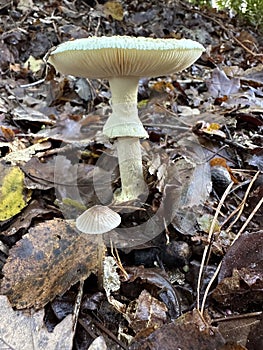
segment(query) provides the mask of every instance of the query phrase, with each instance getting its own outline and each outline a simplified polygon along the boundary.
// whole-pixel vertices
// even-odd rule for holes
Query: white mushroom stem
[[[139,77],[118,77],[114,78],[110,78],[109,81],[112,96],[111,101],[112,109],[112,113],[109,117],[105,124],[103,129],[103,133],[110,138],[123,137],[129,136],[143,138],[148,138],[148,135],[141,122],[138,116],[137,102],[138,84]]]
[[[144,180],[143,173],[142,161],[141,148],[139,138],[131,137],[125,137],[121,138],[118,138],[115,143],[116,144],[118,157],[120,174],[121,180],[122,190],[120,195],[116,197],[116,200],[120,202],[135,199],[143,193],[145,193],[147,188]]]
[[[141,122],[138,116],[137,101],[138,81],[138,77],[121,77],[109,79],[112,96],[112,114],[108,119],[103,129],[103,133],[110,138],[115,138],[118,156],[122,190],[121,194],[114,198],[119,202],[136,199],[140,195],[146,191],[146,186],[143,175],[141,148],[139,138],[146,138],[148,135]]]

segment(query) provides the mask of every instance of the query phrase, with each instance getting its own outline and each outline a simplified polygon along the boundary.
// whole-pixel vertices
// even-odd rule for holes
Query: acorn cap
[[[165,75],[177,72],[186,68],[199,58],[205,49],[201,44],[189,39],[159,39],[140,37],[116,36],[110,37],[93,37],[78,39],[60,44],[55,50],[51,52],[48,58],[48,62],[54,66],[60,73],[73,75],[78,77],[97,78],[105,78],[131,76],[136,77],[152,77]]]
[[[117,227],[121,223],[121,219],[120,215],[109,208],[110,207],[99,205],[95,205],[82,213],[76,220],[76,226],[78,230],[84,233],[91,234],[102,234],[108,232]]]

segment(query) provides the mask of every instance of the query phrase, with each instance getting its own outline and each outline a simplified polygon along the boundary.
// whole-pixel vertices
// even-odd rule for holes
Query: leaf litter
[[[126,237],[119,237],[115,231],[104,238],[109,245],[111,237],[121,242],[119,252],[124,269],[132,271],[142,264],[139,277],[130,279],[120,270],[120,289],[114,292],[115,307],[102,297],[91,311],[80,306],[76,331],[65,340],[65,348],[82,349],[96,347],[94,339],[105,348],[154,348],[171,349],[175,347],[211,349],[238,348],[242,337],[242,348],[257,349],[262,296],[262,282],[260,253],[247,262],[246,257],[259,237],[262,227],[262,174],[254,175],[262,169],[262,71],[261,38],[253,28],[242,28],[235,16],[232,20],[227,13],[197,8],[180,1],[163,3],[131,1],[123,2],[55,2],[19,1],[1,6],[1,52],[0,145],[2,174],[10,170],[10,162],[21,176],[12,189],[12,200],[19,191],[19,200],[9,202],[17,208],[8,214],[2,209],[0,262],[1,270],[1,293],[7,294],[13,307],[41,309],[40,325],[52,323],[53,333],[48,333],[51,339],[57,333],[62,337],[49,347],[54,350],[63,337],[63,322],[69,318],[54,317],[54,312],[63,302],[56,296],[74,290],[77,282],[85,280],[82,298],[95,296],[99,289],[95,275],[99,274],[97,250],[99,244],[76,232],[65,218],[74,219],[82,211],[99,202],[91,183],[97,160],[103,158],[96,176],[100,177],[100,194],[107,188],[107,181],[101,181],[109,173],[108,164],[115,158],[110,143],[101,136],[102,125],[110,111],[110,97],[108,83],[100,80],[83,81],[77,78],[57,76],[50,71],[44,83],[43,57],[50,48],[63,41],[93,35],[122,35],[188,38],[201,42],[207,50],[196,64],[180,74],[152,79],[141,79],[139,86],[139,115],[150,136],[142,145],[146,177],[150,193],[144,208],[130,202],[131,212],[125,213],[119,208],[123,226],[139,225],[157,212],[157,219],[144,231],[149,240],[142,245],[125,248]],[[205,312],[196,309],[196,291],[198,271],[206,246],[209,254],[204,266],[201,293],[202,298],[213,274],[222,261],[218,279],[214,276],[214,286],[205,303]],[[23,348],[18,335],[11,341],[7,333],[12,334],[11,324],[20,311],[12,310],[3,296],[5,335],[1,333],[0,346],[18,341],[17,349]],[[235,345],[227,344],[228,334],[220,325],[220,319],[236,320],[239,328],[250,318],[255,317],[244,333],[230,338]],[[218,206],[232,175],[237,181],[224,201]],[[224,159],[227,166],[217,165],[216,172],[212,161],[217,158]],[[119,187],[117,170],[111,179],[114,189]],[[173,310],[173,305],[182,307],[183,316]],[[39,331],[34,330],[32,337],[38,339]],[[242,304],[238,305],[238,296],[242,294]],[[159,269],[152,274],[151,269],[157,265]],[[161,232],[156,238],[153,232]],[[136,243],[136,228],[133,238]],[[20,322],[27,327],[24,319]]]

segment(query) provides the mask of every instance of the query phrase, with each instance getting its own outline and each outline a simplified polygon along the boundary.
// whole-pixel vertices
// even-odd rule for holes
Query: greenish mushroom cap
[[[79,77],[96,78],[106,78],[132,76],[135,77],[152,77],[170,74],[183,70],[189,66],[197,60],[205,49],[201,44],[189,39],[159,39],[140,37],[116,36],[110,37],[90,37],[66,42],[61,44],[53,51],[49,55],[48,62],[54,66],[58,72]]]

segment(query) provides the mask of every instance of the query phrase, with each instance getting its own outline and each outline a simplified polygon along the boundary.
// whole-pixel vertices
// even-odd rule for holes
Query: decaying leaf
[[[0,162],[0,185],[1,183],[0,192],[0,222],[8,219],[19,213],[27,204],[30,198],[30,192],[26,191],[24,187],[24,175],[19,167],[4,167]]]
[[[16,234],[18,231],[23,230],[27,230],[31,223],[33,219],[42,219],[46,217],[46,215],[50,215],[52,213],[57,212],[57,208],[50,208],[52,207],[46,208],[44,204],[41,200],[38,201],[34,199],[35,200],[31,200],[27,207],[23,210],[21,214],[17,216],[13,221],[12,219],[12,224],[2,231],[1,232],[2,235],[9,236]]]
[[[23,12],[25,12],[30,11],[33,7],[33,1],[31,0],[19,0],[18,3],[17,8]]]
[[[231,277],[227,277],[222,280],[217,286],[212,295],[215,300],[224,307],[229,307],[233,310],[238,311],[249,311],[251,308],[256,309],[262,309],[263,291],[263,276],[262,271],[257,271],[252,268],[247,268],[242,268],[239,270],[233,268],[233,273]]]
[[[17,350],[27,350],[31,349],[44,350],[53,350],[57,349],[70,350],[72,349],[73,335],[74,337],[73,328],[73,319],[72,315],[69,315],[65,318],[57,325],[52,333],[49,332],[44,325],[44,310],[42,310],[35,312],[31,310],[29,314],[22,311],[14,311],[11,306],[6,296],[0,296],[0,325],[1,323],[0,332],[0,350],[8,350],[12,349]]]
[[[25,63],[25,66],[29,69],[34,73],[35,73],[39,72],[44,64],[43,60],[41,59],[37,59],[31,55]]]
[[[165,323],[167,317],[166,313],[168,311],[164,303],[153,297],[152,297],[150,293],[145,290],[143,290],[138,298],[130,303],[128,307],[124,316],[128,321],[131,328],[136,332],[142,332],[150,328],[155,329],[161,326]]]
[[[230,79],[226,76],[225,72],[221,70],[217,67],[213,72],[211,81],[207,83],[211,96],[215,97],[215,98],[224,96],[228,96],[230,95],[238,92],[240,88],[240,81],[238,78],[234,78]]]
[[[194,310],[183,315],[173,322],[166,324],[159,328],[141,341],[133,344],[130,348],[130,350],[156,350],[160,349],[164,350],[179,349],[186,350],[190,349],[215,350],[220,350],[224,344],[225,340],[216,328],[211,326],[203,320],[197,310]]]
[[[245,310],[253,306],[253,308],[260,308],[262,303],[263,293],[263,248],[262,243],[263,231],[256,232],[242,234],[229,249],[223,259],[218,278],[219,282],[212,295],[216,301],[226,307],[230,307],[234,310]]]
[[[105,257],[103,264],[103,271],[104,269],[103,278],[103,286],[106,292],[107,297],[108,296],[113,292],[119,290],[120,288],[121,283],[120,282],[120,278],[117,272],[117,267],[118,267],[115,259],[114,258],[109,256],[110,257]]]
[[[41,308],[50,301],[57,295],[61,295],[68,290],[70,286],[87,277],[93,272],[97,270],[97,243],[87,235],[83,235],[76,232],[72,226],[62,220],[55,219],[50,221],[44,222],[30,229],[28,233],[10,250],[10,254],[3,269],[4,277],[2,281],[0,290],[2,294],[7,295],[12,306],[19,309],[33,307],[37,309]]]
[[[50,142],[44,142],[42,143],[37,143],[33,145],[23,149],[14,151],[9,153],[3,158],[5,162],[10,163],[13,165],[20,164],[29,161],[32,157],[37,151],[42,151],[47,149],[50,148],[51,144]]]
[[[221,267],[218,278],[220,282],[225,278],[231,276],[234,268],[238,269],[238,270],[244,267],[250,268],[259,273],[263,273],[263,247],[262,243],[263,237],[263,231],[261,231],[242,234],[228,250],[223,259]]]
[[[13,110],[14,114],[14,120],[18,121],[22,121],[20,120],[35,122],[46,125],[46,124],[51,125],[55,124],[54,123],[50,118],[43,113],[35,109],[24,105],[23,108],[19,106],[17,107]]]
[[[240,315],[237,318],[235,315],[227,317],[227,316],[222,319],[218,322],[218,328],[220,332],[228,342],[235,342],[242,346],[246,346],[248,338],[250,331],[254,329],[254,327],[258,326],[260,322],[260,315],[255,315],[255,313]]]
[[[134,267],[132,268],[127,268],[127,272],[129,273],[129,283],[134,281],[137,279],[141,281],[141,283],[145,283],[155,289],[160,289],[158,295],[160,299],[164,301],[164,302],[167,307],[169,315],[171,319],[175,319],[180,316],[181,312],[181,306],[179,298],[176,293],[172,285],[166,277],[162,275],[162,271],[158,271],[158,269],[148,269],[141,267]]]
[[[105,14],[109,15],[114,19],[119,20],[117,21],[122,21],[123,19],[124,13],[123,8],[121,3],[117,1],[107,1],[104,5],[104,10]]]

